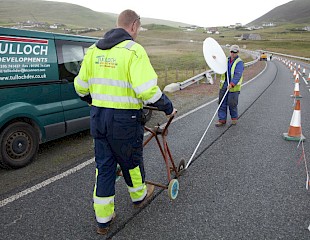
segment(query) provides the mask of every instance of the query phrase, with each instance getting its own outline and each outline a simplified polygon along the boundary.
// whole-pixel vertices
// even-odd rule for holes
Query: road
[[[143,209],[138,210],[133,208],[123,179],[117,182],[115,203],[117,217],[107,237],[117,239],[310,239],[309,191],[305,189],[306,181],[305,163],[300,160],[302,152],[295,142],[285,141],[281,135],[288,131],[293,111],[293,100],[290,96],[294,89],[292,73],[282,62],[275,60],[268,63],[264,72],[244,86],[240,95],[239,109],[240,117],[237,125],[220,128],[211,127],[202,142],[190,166],[179,179],[180,187],[177,199],[170,201],[166,190],[157,188],[153,200]],[[105,239],[95,233],[96,225],[92,208],[92,189],[95,180],[94,176],[95,166],[93,160],[89,160],[77,168],[69,170],[62,175],[52,176],[33,187],[12,192],[0,201],[1,213],[0,220],[1,239]],[[218,106],[215,100],[188,114],[180,117],[169,127],[168,143],[176,164],[182,159],[188,161]],[[154,140],[145,147],[144,154],[147,179],[166,184],[167,180],[163,159]],[[306,138],[310,136],[310,95],[308,86],[302,79],[300,83],[301,103],[301,115],[302,131]],[[306,157],[310,155],[309,140],[303,143]],[[308,64],[306,79],[310,68]]]

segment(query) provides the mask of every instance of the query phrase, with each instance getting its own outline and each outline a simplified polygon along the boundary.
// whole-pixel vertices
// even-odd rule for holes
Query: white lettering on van
[[[42,45],[40,49],[40,55],[48,55],[48,46],[44,46]]]
[[[26,55],[28,55],[32,53],[32,49],[31,45],[25,45],[24,48],[24,50],[23,50]]]
[[[48,62],[48,58],[34,57],[0,57],[0,63],[4,63],[21,62],[19,63],[24,62],[31,62],[46,63]]]
[[[14,52],[13,46],[14,48],[13,44],[10,44],[9,47],[9,54],[16,54],[16,52]],[[18,43],[18,45],[19,45],[19,44]]]
[[[0,41],[0,54],[11,54],[24,55],[22,54],[28,55],[32,54],[37,55],[48,55],[48,46],[42,45],[32,45],[28,44],[23,46],[20,45],[22,44],[6,43],[1,43]]]

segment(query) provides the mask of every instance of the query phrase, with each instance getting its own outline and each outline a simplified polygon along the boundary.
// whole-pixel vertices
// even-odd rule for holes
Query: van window
[[[76,77],[80,69],[81,63],[86,52],[90,44],[90,43],[77,42],[58,40],[60,41],[56,41],[56,45],[58,60],[59,76],[61,80],[66,80],[70,82],[73,82],[75,77]]]

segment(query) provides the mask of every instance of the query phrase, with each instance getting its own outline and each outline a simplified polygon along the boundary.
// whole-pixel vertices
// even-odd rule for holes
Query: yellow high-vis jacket
[[[141,45],[129,39],[121,41],[107,49],[98,47],[98,43],[89,48],[85,56],[80,70],[78,75],[74,81],[74,86],[77,93],[81,98],[91,94],[92,106],[120,109],[142,109],[143,104],[147,104],[154,103],[160,99],[163,94],[157,85],[157,75],[152,66],[145,50]]]
[[[230,83],[232,83],[234,87],[229,90],[229,92],[240,92],[243,79],[243,74],[244,68],[243,61],[239,58],[241,57],[237,57],[231,66],[230,65],[229,60],[230,62],[230,58],[228,58],[228,74],[230,74],[229,79],[230,79]],[[220,89],[222,89],[224,85],[225,81],[227,81],[227,72],[221,75],[220,84]],[[238,65],[239,61],[241,64]]]

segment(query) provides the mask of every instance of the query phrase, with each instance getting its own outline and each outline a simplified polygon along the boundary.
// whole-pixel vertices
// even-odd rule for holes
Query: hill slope
[[[58,2],[38,0],[0,0],[0,24],[15,23],[21,21],[30,21],[54,23],[62,23],[68,25],[79,27],[96,27],[106,29],[114,27],[115,25],[117,14],[105,13],[103,8],[101,12],[97,12],[87,8],[74,4]],[[162,24],[175,27],[189,25],[187,24],[157,19],[143,18],[142,19],[143,24],[149,24],[151,23]]]
[[[86,8],[73,4],[53,2],[48,1],[34,0],[0,0],[0,4],[1,6],[0,10],[1,20],[0,18],[1,23],[15,23],[21,21],[34,21],[39,22],[58,23],[62,23],[68,25],[86,27],[106,27],[115,24],[115,19],[103,13],[96,12]]]
[[[296,24],[303,23],[310,24],[310,1],[308,0],[294,0],[292,1],[287,3],[283,5],[277,7],[262,16],[251,22],[246,25],[259,25],[263,23],[269,22],[282,23],[298,23]]]

